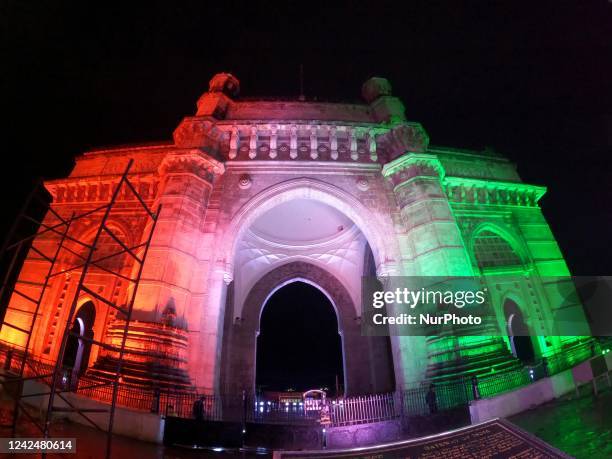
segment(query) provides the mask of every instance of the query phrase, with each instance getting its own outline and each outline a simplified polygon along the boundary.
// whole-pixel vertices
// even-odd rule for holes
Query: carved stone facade
[[[486,373],[493,365],[502,372],[521,365],[508,340],[486,336],[468,343],[453,336],[370,338],[359,335],[361,280],[363,274],[441,276],[484,274],[495,292],[494,305],[500,312],[500,327],[504,326],[502,303],[511,296],[528,322],[531,315],[550,314],[557,303],[549,287],[541,285],[541,276],[568,274],[567,266],[538,204],[546,188],[522,183],[513,164],[492,151],[477,152],[431,146],[422,125],[406,120],[403,103],[393,95],[389,81],[377,77],[363,84],[364,104],[341,104],[287,100],[241,100],[239,81],[227,73],[212,78],[209,89],[198,101],[196,115],[184,119],[175,130],[173,143],[92,151],[78,157],[72,173],[66,178],[45,183],[53,198],[52,208],[62,216],[87,211],[107,201],[129,159],[135,161],[131,178],[148,205],[162,208],[135,301],[134,323],[128,338],[126,377],[133,383],[190,386],[217,393],[254,389],[254,362],[259,316],[267,298],[280,286],[296,280],[306,281],[324,291],[335,305],[343,346],[347,392],[352,394],[386,391],[431,379]],[[61,332],[79,273],[54,278],[45,294],[43,308],[31,345],[34,354],[51,360],[57,357]],[[479,266],[474,250],[474,240],[486,231],[499,236],[520,256],[521,266],[511,266],[505,271],[524,274],[524,286],[497,285],[495,274]],[[132,196],[120,196],[121,207],[109,224],[135,245],[144,237],[146,219]],[[112,344],[122,319],[94,298],[81,298],[79,304],[89,301],[96,306],[93,338]],[[128,297],[127,284],[99,271],[92,274],[98,292],[120,303]],[[23,292],[35,292],[42,282],[36,254],[29,253],[18,281]],[[533,343],[538,358],[573,347],[580,339],[541,336]],[[91,375],[101,374],[114,354],[94,351],[82,365]],[[14,294],[7,313],[16,325],[27,318],[32,306]],[[3,327],[0,339],[15,345],[23,345],[20,335]],[[77,241],[92,237],[85,221],[72,230]],[[126,275],[133,269],[128,256],[115,261]],[[56,236],[40,236],[50,248],[58,242]],[[483,349],[478,359],[473,358],[475,348]],[[60,264],[70,266],[68,254]]]

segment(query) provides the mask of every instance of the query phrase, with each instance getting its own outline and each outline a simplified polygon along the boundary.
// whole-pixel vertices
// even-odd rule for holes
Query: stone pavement
[[[579,459],[607,459],[612,458],[612,390],[607,390],[596,397],[588,395],[577,398],[573,395],[538,407],[509,418],[510,421],[559,449]]]

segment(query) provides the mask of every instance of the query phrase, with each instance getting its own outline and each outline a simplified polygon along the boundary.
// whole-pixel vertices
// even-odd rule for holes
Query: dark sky
[[[9,224],[34,177],[62,177],[69,172],[74,156],[91,147],[168,139],[182,116],[194,113],[195,103],[213,73],[231,70],[241,81],[243,95],[295,96],[299,92],[298,64],[304,63],[306,96],[324,99],[357,100],[362,82],[372,75],[386,76],[406,105],[409,119],[424,123],[433,144],[480,149],[490,145],[516,162],[525,181],[550,186],[541,204],[574,274],[611,274],[612,195],[612,89],[612,3],[606,1],[544,2],[491,1],[465,2],[460,1],[312,3],[287,1],[277,6],[267,2],[186,2],[77,2],[17,0],[0,2],[0,77],[3,160],[3,227]]]
[[[261,316],[260,333],[257,343],[256,386],[262,390],[285,390],[289,388],[299,391],[325,387],[335,394],[336,374],[341,387],[343,383],[343,365],[341,343],[336,315],[333,306],[320,290],[304,282],[294,282],[278,290],[266,304]]]

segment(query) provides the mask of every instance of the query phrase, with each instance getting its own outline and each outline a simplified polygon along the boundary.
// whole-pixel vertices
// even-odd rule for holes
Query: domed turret
[[[240,88],[239,80],[230,73],[219,73],[214,75],[211,79],[209,83],[209,92],[220,92],[225,94],[230,97],[238,97]]]
[[[197,113],[198,116],[207,116],[219,119],[224,118],[227,107],[232,98],[238,96],[240,88],[239,81],[236,77],[228,73],[218,73],[213,76],[209,83],[209,90],[200,97],[197,104],[198,108]]]
[[[363,99],[369,104],[370,104],[382,96],[390,96],[392,93],[392,88],[390,83],[387,79],[379,77],[372,77],[365,82],[362,86],[362,90],[361,91]]]

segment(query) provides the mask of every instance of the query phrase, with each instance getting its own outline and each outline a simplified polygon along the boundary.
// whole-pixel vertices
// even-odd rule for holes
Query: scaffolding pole
[[[6,314],[1,323],[26,335],[26,342],[17,373],[6,378],[1,384],[15,383],[19,386],[14,402],[11,430],[14,437],[16,431],[18,417],[23,398],[23,383],[27,380],[46,379],[51,378],[49,391],[34,394],[38,396],[49,395],[42,427],[23,407],[21,411],[41,430],[44,438],[49,438],[53,412],[75,412],[96,428],[107,433],[105,457],[111,458],[112,437],[119,386],[129,328],[136,296],[144,265],[160,211],[160,207],[153,213],[129,179],[129,172],[134,162],[131,158],[107,204],[77,215],[73,214],[69,219],[62,218],[50,205],[47,211],[61,222],[56,224],[39,221],[27,214],[28,205],[32,202],[32,195],[29,196],[3,247],[4,253],[14,249],[0,292],[0,298],[4,298],[10,279],[19,272],[18,259],[25,245],[30,244],[30,249],[49,264],[39,295],[36,299],[14,288],[12,292],[35,304],[29,328],[19,327],[6,321]],[[68,338],[74,336],[80,341],[119,353],[112,382],[99,384],[112,386],[112,399],[108,409],[86,409],[75,406],[65,394],[78,391],[78,385],[69,384],[68,390],[60,385]],[[51,373],[40,374],[32,365],[33,375],[25,374],[35,324],[46,290],[53,277],[77,270],[81,271],[61,337],[60,348]],[[119,347],[90,338],[74,335],[71,330],[75,319],[78,303],[83,292],[122,314],[124,323]],[[109,221],[123,189],[133,195],[138,206],[143,210],[147,220],[142,238],[143,242],[130,247],[109,227]],[[87,287],[87,276],[94,268],[130,282],[127,305],[122,306]],[[68,234],[72,224],[77,220],[91,216],[99,212],[103,213],[91,244],[87,244]],[[127,253],[134,261],[133,277],[120,274],[121,266],[114,270],[101,265],[102,261]],[[48,256],[34,246],[38,237],[47,232],[60,238],[52,256]],[[107,234],[118,247],[118,251],[103,257],[95,258],[98,245],[103,234]],[[23,220],[39,226],[36,233],[15,242],[10,241],[15,237],[16,229]],[[53,272],[60,254],[64,250],[81,259],[74,266]],[[108,425],[104,429],[87,415],[88,412],[108,412]],[[75,242],[86,249],[85,255],[67,247],[66,241]],[[67,406],[54,406],[56,397],[60,398]],[[8,294],[7,305],[12,296]]]

